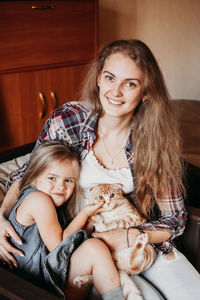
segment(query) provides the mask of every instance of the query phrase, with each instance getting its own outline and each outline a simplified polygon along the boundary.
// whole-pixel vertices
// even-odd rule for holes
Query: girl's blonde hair
[[[22,178],[20,182],[19,191],[20,197],[26,189],[31,187],[34,188],[33,183],[37,177],[41,175],[49,166],[53,162],[62,162],[67,161],[71,162],[75,173],[75,180],[76,178],[75,185],[74,191],[72,195],[65,205],[70,218],[74,218],[75,210],[77,205],[76,201],[78,201],[76,198],[79,173],[80,169],[78,156],[68,148],[63,142],[57,141],[45,141],[35,149],[31,156],[29,163]]]
[[[177,122],[171,109],[168,92],[160,69],[155,58],[149,48],[142,41],[134,40],[120,40],[113,42],[102,49],[89,67],[82,89],[81,99],[88,100],[91,102],[93,112],[102,116],[104,112],[99,99],[99,88],[97,84],[97,78],[104,66],[106,59],[111,55],[115,53],[121,53],[131,58],[138,68],[143,72],[144,78],[143,91],[146,101],[141,101],[134,113],[133,118],[133,133],[132,140],[134,155],[134,166],[136,186],[136,199],[141,212],[148,218],[153,213],[154,205],[164,193],[169,193],[175,190],[179,192],[184,192],[183,177],[184,170],[181,158],[181,139],[179,133]]]

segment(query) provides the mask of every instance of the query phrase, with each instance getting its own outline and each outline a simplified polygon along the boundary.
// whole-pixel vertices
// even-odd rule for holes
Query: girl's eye
[[[113,192],[110,196],[110,198],[114,198],[115,194]]]
[[[65,182],[68,183],[73,183],[75,181],[72,179],[66,179]]]
[[[54,181],[56,180],[55,177],[48,177],[49,180]]]
[[[100,195],[99,198],[101,200],[105,199],[103,197],[103,196]]]

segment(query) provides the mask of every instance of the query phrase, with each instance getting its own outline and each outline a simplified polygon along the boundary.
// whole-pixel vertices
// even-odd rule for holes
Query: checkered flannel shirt
[[[56,109],[47,121],[42,131],[36,144],[36,148],[43,140],[60,140],[64,141],[82,158],[86,155],[91,148],[96,138],[95,131],[98,119],[98,115],[95,115],[82,104],[78,102],[69,102]],[[172,237],[168,241],[154,245],[155,248],[165,253],[169,253],[172,248],[172,240],[183,233],[186,221],[187,213],[184,207],[184,202],[181,194],[175,191],[167,193],[160,198],[158,204],[156,215],[152,220],[140,226],[141,229],[156,230],[166,231],[172,233]],[[134,181],[133,156],[131,140],[131,131],[125,148],[125,153],[130,167],[133,180]],[[28,163],[28,160],[23,167],[18,170],[12,177],[11,181],[16,180],[21,178]],[[133,192],[133,202],[137,207],[137,203]]]

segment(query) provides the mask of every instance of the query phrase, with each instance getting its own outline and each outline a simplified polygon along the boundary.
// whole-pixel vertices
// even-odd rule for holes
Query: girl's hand
[[[21,244],[21,242],[20,238],[13,228],[9,221],[3,217],[1,215],[0,224],[0,260],[2,260],[4,264],[5,262],[11,268],[13,268],[13,264],[16,268],[17,267],[17,263],[15,259],[10,253],[15,253],[23,256],[23,253],[19,250],[10,245],[10,244],[7,240],[8,237],[12,237],[15,242],[19,244]]]
[[[102,200],[101,202],[99,202],[96,204],[89,204],[82,209],[82,211],[87,215],[85,216],[89,217],[95,214],[100,213],[106,210],[101,207],[105,204],[104,203]]]

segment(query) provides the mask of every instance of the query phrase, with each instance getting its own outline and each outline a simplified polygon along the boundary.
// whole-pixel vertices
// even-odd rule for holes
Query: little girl
[[[77,288],[73,282],[74,278],[78,275],[85,275],[92,274],[95,287],[103,299],[124,299],[120,285],[119,276],[111,257],[110,253],[104,243],[95,238],[89,239],[85,230],[83,229],[86,224],[88,217],[103,210],[102,208],[103,203],[92,205],[86,205],[74,218],[74,213],[78,205],[78,201],[76,196],[77,182],[79,171],[79,162],[77,156],[62,143],[57,141],[52,142],[45,142],[36,149],[33,153],[25,173],[20,183],[20,195],[17,203],[9,216],[9,220],[21,238],[23,244],[19,247],[12,239],[11,243],[21,249],[25,256],[14,254],[18,264],[17,272],[24,276],[25,278],[45,287],[63,297],[72,300],[84,299],[88,295],[90,287]]]

